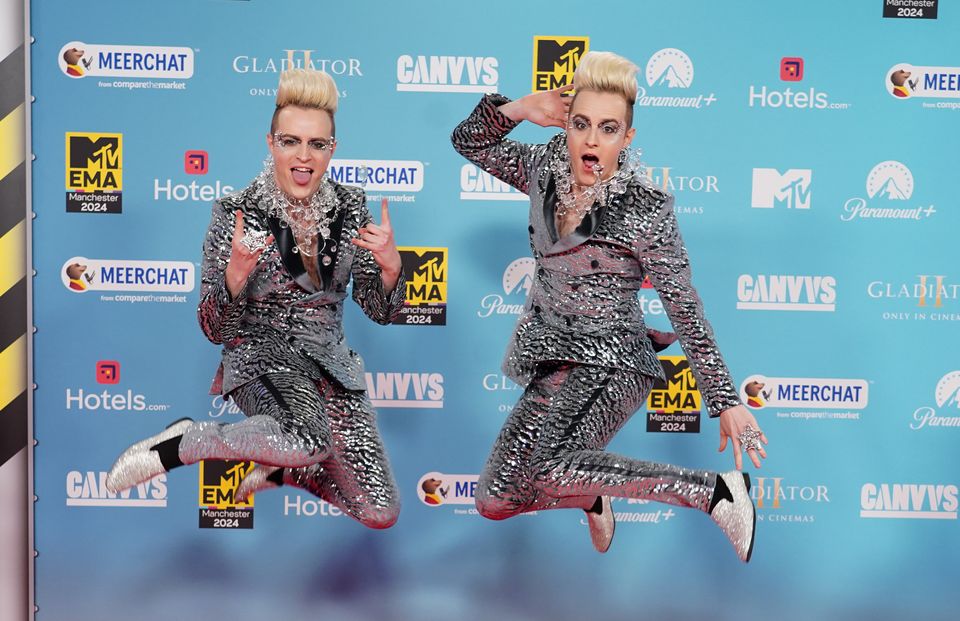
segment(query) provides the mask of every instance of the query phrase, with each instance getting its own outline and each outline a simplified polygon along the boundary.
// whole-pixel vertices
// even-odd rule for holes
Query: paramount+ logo
[[[548,36],[535,36],[533,54],[533,82],[532,91],[537,92],[555,89],[572,83],[575,70],[581,58],[589,49],[589,37],[583,36],[564,37]]]

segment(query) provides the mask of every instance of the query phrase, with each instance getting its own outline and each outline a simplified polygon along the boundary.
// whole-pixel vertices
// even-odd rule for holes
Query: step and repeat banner
[[[960,19],[952,3],[925,0],[771,3],[689,2],[540,3],[176,1],[153,3],[32,1],[35,315],[36,599],[42,621],[186,618],[473,619],[955,619],[957,614],[960,405],[960,268],[956,241],[960,212],[955,186],[960,130]],[[759,521],[754,559],[744,566],[705,514],[646,501],[617,499],[617,537],[608,555],[594,553],[581,511],[549,511],[497,523],[480,517],[473,507],[474,486],[490,446],[521,391],[498,368],[532,278],[525,197],[467,163],[450,148],[449,133],[486,92],[518,96],[564,84],[587,49],[617,51],[640,66],[635,122],[650,180],[673,194],[698,287],[735,380],[770,439],[769,459],[752,474]],[[409,280],[405,313],[395,325],[378,327],[347,303],[347,339],[366,360],[366,382],[403,497],[399,523],[387,531],[370,531],[319,499],[286,486],[239,505],[232,494],[249,464],[211,462],[174,471],[117,496],[104,489],[105,473],[120,450],[181,417],[222,422],[241,420],[235,406],[208,392],[220,356],[197,326],[200,249],[214,199],[246,186],[262,167],[279,72],[291,66],[329,71],[341,91],[337,154],[328,174],[348,185],[363,178],[370,203],[387,197]],[[683,351],[675,345],[661,358],[667,378],[610,446],[621,454],[715,470],[732,469],[732,455],[718,452],[718,424],[706,417]],[[644,288],[640,300],[651,328],[670,329],[655,290]],[[555,131],[523,124],[512,137],[544,143]]]

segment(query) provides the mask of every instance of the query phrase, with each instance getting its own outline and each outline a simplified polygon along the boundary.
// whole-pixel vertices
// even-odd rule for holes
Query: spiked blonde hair
[[[271,125],[271,134],[276,130],[276,121],[279,111],[286,106],[295,106],[327,111],[333,123],[338,104],[338,89],[332,77],[323,71],[307,69],[289,69],[281,73],[276,100],[276,106]]]
[[[632,127],[633,110],[638,90],[638,84],[636,75],[639,70],[638,66],[627,59],[612,52],[600,51],[590,51],[582,56],[573,76],[573,83],[577,92],[584,91],[590,91],[617,94],[623,97],[627,104],[627,125]]]

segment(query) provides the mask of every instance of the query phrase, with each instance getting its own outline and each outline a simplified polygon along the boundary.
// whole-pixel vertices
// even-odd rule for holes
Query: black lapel
[[[554,177],[551,173],[544,193],[542,207],[544,221],[548,231],[551,244],[555,244],[558,240],[558,235],[555,216],[556,210],[556,185]]]
[[[555,220],[552,214],[549,226],[553,236],[555,243],[547,250],[547,254],[555,254],[567,251],[581,244],[587,240],[595,233],[599,226],[607,207],[602,205],[596,207],[589,213],[585,215],[581,222],[575,230],[557,241]],[[553,202],[556,202],[555,191],[553,197]],[[552,207],[551,212],[556,211]]]
[[[280,253],[283,264],[288,272],[301,287],[312,293],[317,292],[317,288],[307,273],[299,253],[293,251],[296,246],[295,237],[290,227],[282,225],[279,219],[268,215],[267,220]]]

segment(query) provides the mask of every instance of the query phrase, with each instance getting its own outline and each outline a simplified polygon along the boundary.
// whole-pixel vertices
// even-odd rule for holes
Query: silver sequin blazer
[[[291,230],[269,216],[262,186],[256,181],[247,188],[215,202],[203,249],[202,280],[198,319],[203,332],[212,343],[224,345],[221,364],[210,391],[221,395],[265,373],[294,372],[319,380],[326,373],[349,390],[365,390],[363,362],[359,355],[349,348],[343,335],[342,320],[348,282],[353,278],[352,297],[372,320],[387,325],[400,312],[404,302],[405,284],[403,274],[389,297],[383,291],[381,272],[371,253],[350,243],[360,227],[372,221],[362,189],[333,184],[338,203],[331,227],[331,237],[316,258],[322,283],[318,289],[306,273],[300,255],[294,252],[295,243]],[[231,252],[234,212],[238,209],[243,211],[245,230],[272,232],[276,241],[264,253],[241,293],[231,300],[223,277]]]
[[[452,142],[457,151],[482,169],[530,196],[529,233],[536,272],[523,313],[510,340],[503,367],[504,372],[523,387],[533,376],[538,362],[559,360],[631,370],[663,379],[663,371],[647,332],[637,295],[646,275],[657,290],[687,356],[711,416],[741,403],[691,280],[690,266],[674,213],[672,196],[640,181],[632,181],[625,192],[588,214],[573,233],[558,239],[555,223],[556,189],[549,162],[567,147],[563,133],[544,145],[528,145],[505,138],[517,124],[496,109],[510,100],[500,95],[486,95],[470,116],[453,131]]]

